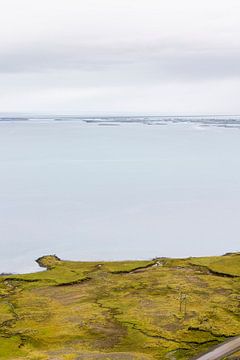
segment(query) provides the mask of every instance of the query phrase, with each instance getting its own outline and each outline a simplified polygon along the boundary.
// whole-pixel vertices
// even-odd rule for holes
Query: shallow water
[[[56,253],[60,258],[82,260],[96,260],[150,258],[158,256],[167,256],[176,257],[220,254],[240,249],[239,231],[240,197],[240,132],[238,128],[230,128],[211,126],[203,126],[193,123],[168,123],[164,125],[147,125],[143,123],[119,123],[114,126],[100,126],[97,122],[37,120],[39,121],[0,121],[0,128],[0,272],[25,272],[38,269],[33,260],[43,254]]]

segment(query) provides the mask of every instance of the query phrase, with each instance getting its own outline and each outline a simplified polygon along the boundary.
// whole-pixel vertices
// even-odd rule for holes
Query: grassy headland
[[[190,359],[197,354],[236,335],[240,335],[240,254],[236,253],[218,257],[175,259],[161,258],[148,261],[94,262],[61,261],[57,256],[45,256],[37,260],[40,266],[45,267],[45,271],[29,274],[4,276],[0,277],[0,359],[54,360],[99,359],[119,360],[173,359]]]

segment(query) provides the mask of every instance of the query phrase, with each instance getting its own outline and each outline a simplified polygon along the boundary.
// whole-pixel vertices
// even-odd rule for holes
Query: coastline
[[[89,262],[62,260],[57,255],[46,255],[37,259],[37,263],[45,270],[29,274],[16,274],[0,277],[0,315],[2,323],[0,342],[1,351],[5,351],[4,359],[30,359],[39,357],[44,360],[55,358],[59,360],[72,359],[98,359],[107,358],[111,360],[122,358],[127,360],[154,359],[169,359],[169,356],[178,359],[190,359],[231,338],[240,335],[239,301],[237,296],[240,284],[240,252],[209,257],[169,258],[164,257],[141,261]]]

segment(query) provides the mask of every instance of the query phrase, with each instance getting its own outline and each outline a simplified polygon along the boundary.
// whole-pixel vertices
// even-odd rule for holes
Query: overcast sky
[[[234,0],[61,0],[0,0],[0,112],[29,112],[76,114],[229,114],[240,114],[240,0]]]

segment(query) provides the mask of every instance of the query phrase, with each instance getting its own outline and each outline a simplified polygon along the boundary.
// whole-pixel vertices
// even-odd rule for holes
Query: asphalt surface
[[[216,348],[201,356],[195,359],[198,360],[219,360],[240,350],[240,336],[229,341],[224,343]]]

